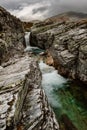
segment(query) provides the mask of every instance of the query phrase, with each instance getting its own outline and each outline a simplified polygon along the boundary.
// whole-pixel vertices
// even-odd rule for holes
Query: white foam
[[[49,101],[52,106],[57,107],[61,107],[60,103],[59,102],[58,95],[55,94],[55,90],[56,91],[60,88],[64,86],[62,85],[68,81],[57,73],[59,72],[57,70],[56,71],[54,67],[51,67],[47,65],[41,61],[39,65],[42,72],[42,85],[45,91]]]
[[[24,52],[32,51],[32,48],[29,46],[27,46],[24,50]]]
[[[42,62],[44,61],[40,61],[39,65],[42,73],[44,74],[45,73],[51,72],[55,70],[54,67],[49,66],[44,63]]]

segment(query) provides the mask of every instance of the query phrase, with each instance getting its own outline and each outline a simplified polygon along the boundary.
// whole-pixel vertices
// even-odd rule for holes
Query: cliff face
[[[24,34],[22,24],[20,20],[13,16],[3,8],[1,6],[0,9],[0,62],[2,62],[2,60],[6,60],[9,59],[10,56],[15,55],[13,54],[17,51],[21,51],[23,49],[24,39]]]
[[[50,53],[52,56],[54,60],[54,65],[58,70],[58,72],[62,75],[66,76],[71,77],[74,79],[78,79],[82,81],[87,84],[87,20],[82,20],[72,21],[65,19],[61,19],[63,20],[58,20],[60,21],[49,23],[51,22],[44,21],[44,26],[42,22],[40,26],[40,27],[37,25],[34,26],[31,31],[31,37],[30,44],[33,45],[43,48],[43,46],[45,46],[44,48],[49,49]],[[49,37],[53,38],[53,41],[52,39],[49,43]],[[44,40],[45,35],[47,36],[46,40]]]

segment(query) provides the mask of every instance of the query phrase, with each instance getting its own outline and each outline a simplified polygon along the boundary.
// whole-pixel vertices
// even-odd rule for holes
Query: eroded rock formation
[[[0,69],[0,130],[4,130],[9,126],[11,125],[11,120],[13,121],[14,114],[15,110],[15,105],[17,98],[18,93],[23,84],[25,77],[25,76],[28,72],[29,70],[29,66],[30,62],[28,61],[31,60],[27,57],[25,57],[18,59],[14,60],[14,62],[10,65],[4,68]]]
[[[20,20],[13,16],[3,8],[0,6],[0,62],[3,62],[1,61],[6,60],[6,61],[10,58],[8,57],[14,56],[15,51],[16,53],[20,53],[23,49],[24,39],[24,34],[23,30],[22,23]]]
[[[46,96],[41,86],[41,80],[42,78],[37,61],[32,59],[27,56],[19,59],[16,59],[16,61],[14,61],[14,64],[0,69],[0,130],[18,130],[19,128],[22,130],[58,130],[59,128],[59,127],[54,114],[48,103]]]
[[[19,127],[21,127],[22,130],[53,130],[58,130],[59,128],[59,127],[56,120],[55,121],[55,116],[51,109],[49,105],[45,94],[43,90],[42,89],[41,84],[41,80],[42,78],[41,73],[39,69],[38,63],[34,61],[30,65],[30,70],[26,76],[25,79],[23,86],[19,94],[18,99],[16,106],[15,116],[14,117],[14,123],[16,126],[15,130]]]
[[[43,27],[42,22],[40,27],[36,25],[31,29],[31,41],[30,39],[31,44],[42,48],[43,47],[47,49],[49,49],[50,53],[54,60],[54,65],[58,70],[58,72],[62,75],[66,76],[71,77],[74,79],[78,79],[82,81],[87,84],[87,22],[86,18],[85,20],[80,19],[76,21],[69,20],[63,19],[56,22],[54,22],[47,24],[44,20],[44,25]],[[46,39],[48,40],[44,40],[45,35],[47,36]],[[53,38],[54,40],[49,40],[49,36],[50,38],[51,39]]]

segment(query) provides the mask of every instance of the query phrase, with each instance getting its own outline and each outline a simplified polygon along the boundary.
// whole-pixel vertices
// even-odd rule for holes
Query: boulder
[[[42,49],[49,49],[47,48],[51,47],[52,43],[53,43],[54,37],[51,33],[45,33],[47,32],[43,33],[35,34],[31,32],[30,37],[30,45],[33,46],[37,46]]]

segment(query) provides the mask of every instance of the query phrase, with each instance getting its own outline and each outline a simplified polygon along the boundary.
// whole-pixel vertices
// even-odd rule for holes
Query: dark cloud
[[[33,8],[32,13],[35,14],[39,12],[41,12],[41,13],[45,11],[46,9],[47,11],[47,7],[40,7],[36,9],[34,9]]]
[[[70,11],[82,12],[87,13],[87,0],[0,0],[0,5],[4,7],[14,15],[18,17],[23,20],[27,20],[30,21],[28,20],[42,19],[58,14],[65,12]]]

